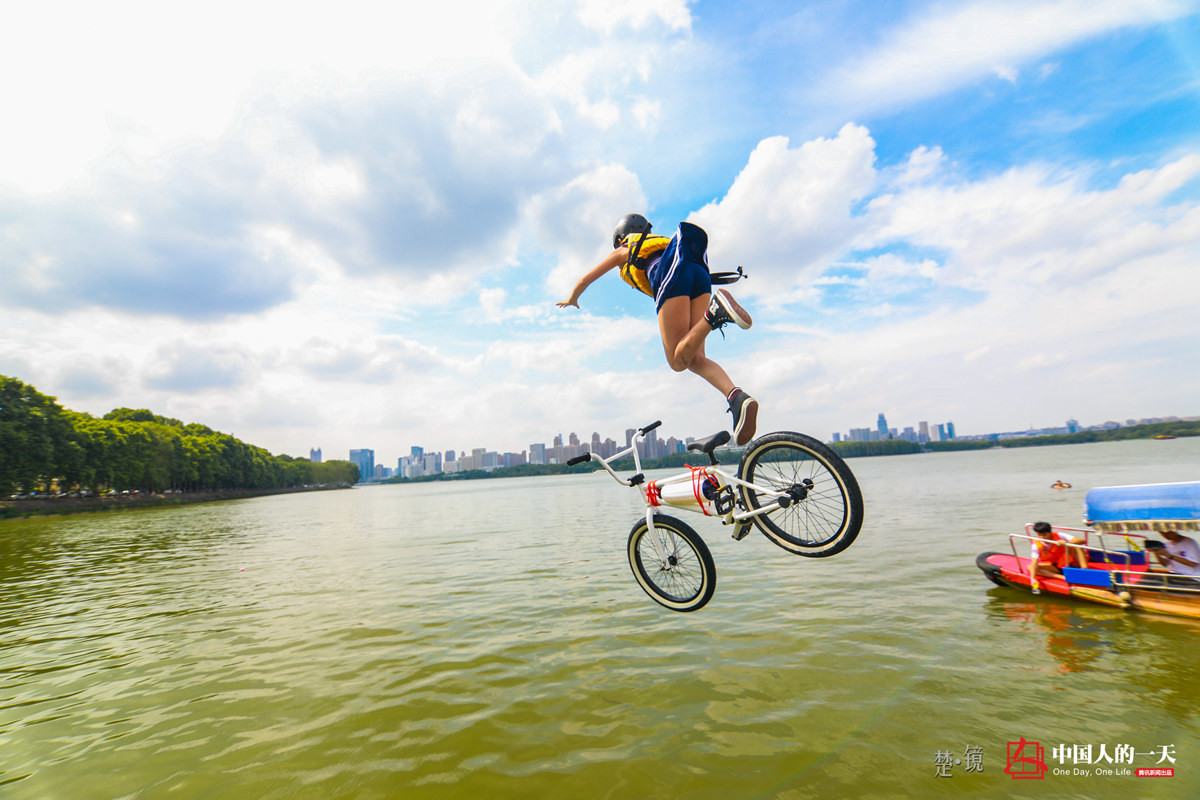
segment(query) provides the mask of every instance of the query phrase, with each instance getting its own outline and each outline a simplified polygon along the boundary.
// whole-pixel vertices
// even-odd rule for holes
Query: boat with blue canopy
[[[1200,530],[1200,481],[1093,488],[1086,494],[1084,518],[1087,528],[1051,527],[1051,538],[1038,538],[1030,522],[1023,533],[1009,535],[1011,552],[990,552],[979,554],[975,563],[994,584],[1050,595],[1060,595],[1112,606],[1200,619],[1200,576],[1180,573],[1188,567],[1165,568],[1154,552],[1164,547],[1160,540],[1167,531],[1185,537]],[[1058,574],[1050,576],[1030,572],[1040,543],[1058,548],[1065,554]]]

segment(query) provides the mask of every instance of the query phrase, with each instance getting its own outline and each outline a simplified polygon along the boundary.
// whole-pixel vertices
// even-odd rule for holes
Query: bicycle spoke
[[[852,474],[837,455],[823,445],[801,434],[779,433],[766,435],[749,446],[741,466],[741,478],[754,485],[742,489],[743,502],[749,510],[764,508],[765,512],[754,517],[754,522],[770,539],[791,552],[811,556],[832,555],[849,545],[857,535],[861,522],[861,495]],[[781,506],[777,501],[778,494],[785,495]]]
[[[701,538],[687,525],[673,518],[660,515],[655,517],[653,535],[644,521],[635,525],[629,538],[629,559],[635,575],[645,591],[660,604],[677,611],[691,611],[703,607],[711,597],[715,586],[715,570],[711,556]]]

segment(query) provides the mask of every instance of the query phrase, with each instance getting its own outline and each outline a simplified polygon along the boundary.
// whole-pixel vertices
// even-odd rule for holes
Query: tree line
[[[1200,422],[1179,420],[1174,422],[1149,423],[1099,431],[1082,431],[1071,434],[1055,434],[1032,437],[1008,439],[997,442],[1002,447],[1021,447],[1114,441],[1163,437],[1183,437],[1200,436]]]
[[[197,423],[188,424],[141,409],[118,408],[100,418],[62,408],[56,400],[17,379],[0,375],[0,497],[14,492],[89,490],[94,492],[135,490],[156,492],[171,488],[184,491],[282,488],[324,484],[353,484],[359,479],[358,466],[346,461],[313,462],[267,451]]]

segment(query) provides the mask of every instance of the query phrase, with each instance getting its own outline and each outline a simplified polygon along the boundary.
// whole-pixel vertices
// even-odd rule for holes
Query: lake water
[[[713,550],[718,572],[716,596],[701,612],[680,615],[654,604],[635,584],[624,555],[626,535],[641,511],[634,493],[601,474],[364,488],[164,509],[0,522],[0,798],[660,798],[1197,797],[1200,787],[1200,624],[993,587],[973,564],[982,550],[1001,550],[1026,521],[1078,524],[1087,487],[1200,478],[1200,438],[856,459],[849,462],[862,484],[868,520],[856,545],[826,561],[791,556],[756,533],[739,543],[717,522],[686,514]],[[1062,774],[1096,767],[1101,749],[1135,753],[1128,768],[1173,766],[1174,778]],[[1039,742],[1051,771],[1038,781],[1005,775],[1008,742]],[[1078,487],[1062,493],[1048,489],[1057,478]]]

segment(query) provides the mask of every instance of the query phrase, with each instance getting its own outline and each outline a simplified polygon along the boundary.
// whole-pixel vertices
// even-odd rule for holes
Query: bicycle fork
[[[654,513],[654,507],[647,507],[646,520],[648,532],[656,552],[661,569],[660,571],[668,571],[676,565],[675,550],[675,534],[669,531],[670,541],[670,552],[664,552],[664,543],[659,535],[653,521]]]

